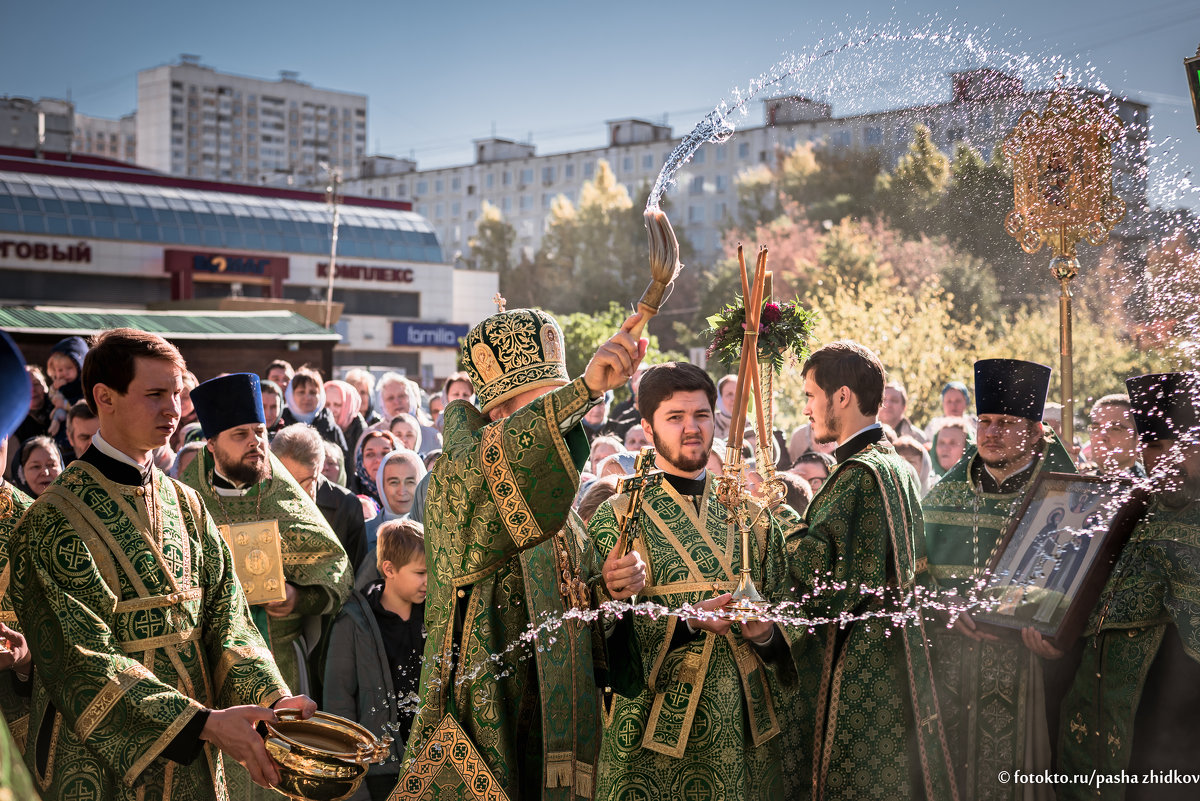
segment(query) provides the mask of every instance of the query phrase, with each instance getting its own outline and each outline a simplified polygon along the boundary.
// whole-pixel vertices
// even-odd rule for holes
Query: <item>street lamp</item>
[[[1003,152],[1013,166],[1014,207],[1005,218],[1005,232],[1017,239],[1024,251],[1033,255],[1046,244],[1052,249],[1051,273],[1060,283],[1060,375],[1063,410],[1063,440],[1068,448],[1073,441],[1073,391],[1071,305],[1070,282],[1080,271],[1075,246],[1081,238],[1096,246],[1102,244],[1125,213],[1125,203],[1112,192],[1112,145],[1124,135],[1119,118],[1092,94],[1081,95],[1061,87],[1062,75],[1058,76],[1060,85],[1052,92],[1042,115],[1027,110],[1003,142]]]
[[[328,269],[328,278],[324,327],[330,329],[332,322],[332,312],[334,279],[336,271],[336,259],[339,223],[340,184],[342,180],[341,171],[326,162],[321,162],[319,166],[326,171],[329,182],[326,188],[326,200],[332,208],[332,224],[330,258]]]

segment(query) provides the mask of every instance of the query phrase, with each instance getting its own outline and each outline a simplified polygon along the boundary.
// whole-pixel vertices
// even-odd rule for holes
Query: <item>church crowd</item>
[[[271,799],[281,774],[263,746],[263,722],[326,711],[393,738],[388,760],[369,769],[353,801],[391,799],[848,799],[1195,799],[1194,784],[1142,784],[1127,778],[1198,769],[1200,753],[1200,372],[1134,376],[1088,404],[1083,437],[1063,441],[1063,407],[1047,401],[1054,371],[1018,357],[977,361],[969,383],[947,375],[937,416],[912,421],[906,387],[869,348],[847,339],[824,344],[801,361],[803,424],[790,431],[737,427],[738,375],[718,378],[687,362],[647,365],[635,315],[598,348],[581,376],[568,375],[561,328],[547,312],[519,308],[490,315],[462,341],[459,371],[431,389],[397,373],[354,368],[337,378],[279,359],[252,373],[195,376],[171,342],[132,328],[61,340],[44,365],[25,364],[9,341],[0,357],[0,392],[18,412],[0,416],[0,699],[9,736],[0,741],[0,799]],[[1086,475],[1128,487],[1114,516],[1129,530],[1078,638],[1059,642],[1033,624],[1005,629],[975,619],[989,607],[976,595],[1038,480],[1046,473]],[[743,562],[774,615],[732,615]],[[747,492],[737,509],[719,489],[731,461]],[[1055,571],[1067,550],[1052,525],[1038,543]],[[653,471],[635,467],[644,447],[653,448]],[[1045,580],[1065,594],[1084,580]]]

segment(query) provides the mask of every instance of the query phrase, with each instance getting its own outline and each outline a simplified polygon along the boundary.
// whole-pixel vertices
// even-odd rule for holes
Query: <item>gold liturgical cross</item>
[[[498,313],[502,313],[506,311],[506,299],[498,292],[493,296],[492,301],[496,304]]]

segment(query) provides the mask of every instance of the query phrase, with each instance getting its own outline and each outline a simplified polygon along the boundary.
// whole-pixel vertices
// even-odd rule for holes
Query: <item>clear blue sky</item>
[[[570,2],[462,3],[395,2],[230,2],[218,0],[195,4],[111,0],[107,3],[0,0],[6,45],[0,52],[0,94],[62,97],[69,91],[81,113],[115,117],[136,107],[136,71],[194,53],[219,70],[272,79],[288,68],[316,86],[365,93],[369,98],[368,151],[416,157],[422,167],[464,163],[471,159],[470,139],[491,134],[523,139],[531,134],[541,153],[604,144],[604,120],[621,117],[667,118],[681,135],[708,109],[789,53],[805,53],[852,38],[852,30],[952,28],[1009,54],[1026,54],[1034,61],[1057,57],[1115,91],[1150,103],[1154,117],[1153,194],[1200,208],[1194,188],[1175,196],[1164,192],[1200,166],[1200,147],[1181,63],[1200,43],[1200,4],[1193,0],[1065,0],[1013,0],[1007,3],[858,2],[853,11],[833,11],[827,2],[774,0],[574,3]],[[946,69],[979,66],[977,57],[960,46],[910,44],[899,47],[871,46],[831,60],[789,88],[828,96],[836,113],[946,98],[948,83],[940,76]],[[754,105],[745,124],[759,124],[760,112]],[[1052,75],[1057,66],[1034,71]]]

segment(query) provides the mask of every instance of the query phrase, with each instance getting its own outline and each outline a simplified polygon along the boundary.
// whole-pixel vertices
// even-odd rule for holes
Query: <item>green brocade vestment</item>
[[[222,757],[210,744],[188,765],[160,756],[199,711],[245,704],[270,705],[289,693],[259,632],[251,625],[248,606],[233,571],[230,554],[197,496],[154,468],[148,486],[133,486],[112,482],[88,462],[73,462],[25,514],[12,539],[14,608],[30,646],[35,668],[26,761],[44,800],[203,801],[227,798]]]
[[[552,624],[532,643],[527,637],[530,625],[562,616],[568,605],[561,589],[567,588],[579,605],[587,605],[587,583],[597,572],[585,534],[571,510],[588,447],[581,425],[570,425],[590,404],[590,394],[580,378],[539,398],[500,421],[491,422],[470,403],[456,400],[444,409],[444,451],[430,474],[425,515],[426,558],[429,569],[425,624],[428,631],[420,685],[420,707],[414,721],[396,797],[430,799],[487,797],[482,786],[445,785],[442,770],[420,757],[444,716],[452,716],[511,800],[591,798],[600,733],[600,702],[594,676],[591,628],[574,621]],[[461,768],[460,754],[450,754],[454,767]]]
[[[1138,707],[1148,691],[1168,708],[1180,703],[1179,690],[1194,699],[1195,664],[1156,675],[1166,686],[1149,687],[1147,681],[1168,637],[1179,639],[1187,659],[1200,664],[1200,503],[1194,501],[1181,509],[1169,509],[1156,500],[1125,545],[1085,631],[1082,659],[1063,706],[1059,745],[1060,773],[1117,776],[1129,770],[1143,780],[1149,768],[1195,772],[1194,746],[1184,748],[1189,764],[1164,759],[1162,740],[1174,738],[1195,744],[1197,722],[1186,705],[1177,710],[1160,707],[1149,714]],[[1136,787],[1125,782],[1096,786],[1077,783],[1057,787],[1058,800],[1091,799],[1118,801],[1137,792],[1139,798],[1195,798],[1196,789],[1190,785]],[[1139,737],[1159,740],[1159,747],[1133,746]],[[1176,718],[1169,724],[1160,718],[1164,713]],[[1192,683],[1191,687],[1179,687],[1180,682]],[[1139,731],[1142,726],[1160,731]]]
[[[252,619],[269,643],[274,658],[285,681],[297,693],[307,689],[308,681],[306,662],[352,590],[353,574],[343,547],[314,502],[273,454],[269,454],[272,475],[241,496],[219,496],[213,485],[214,456],[206,449],[201,449],[180,478],[197,491],[217,524],[234,524],[274,519],[278,521],[284,578],[305,594],[300,597],[313,601],[311,608],[301,610],[299,600],[293,613],[281,618],[269,617],[262,606],[251,607]],[[238,801],[254,801],[283,798],[279,793],[255,785],[241,764],[231,763],[228,770],[231,795]]]
[[[671,648],[678,628],[686,625],[677,615],[634,615],[631,626],[620,625],[611,636],[633,640],[613,646],[610,653],[636,654],[640,671],[617,689],[611,720],[605,730],[600,759],[596,797],[605,801],[652,801],[656,799],[775,801],[785,798],[779,705],[786,704],[797,675],[787,646],[780,644],[777,661],[765,662],[759,650],[734,630],[723,636],[704,631]],[[741,537],[726,508],[716,499],[713,478],[709,475],[699,509],[666,482],[644,489],[634,544],[648,566],[647,585],[637,597],[675,610],[735,589],[741,564]],[[751,539],[751,561],[756,587],[770,586],[780,580],[783,529],[799,526],[799,519],[785,506],[778,521],[765,512]],[[602,504],[589,524],[597,559],[604,560],[619,538],[618,512],[624,513],[630,499],[620,494]]]
[[[1041,661],[1019,641],[977,642],[934,622],[929,627],[934,660],[935,677],[961,796],[964,800],[1044,798],[1048,786],[998,782],[1000,771],[1040,772],[1049,768],[1049,742]],[[969,444],[962,459],[935,484],[924,500],[925,531],[931,572],[942,591],[953,590],[965,598],[984,574],[993,553],[1014,515],[1018,512],[1033,479],[1019,491],[1003,494],[981,492],[976,479],[977,446]],[[1047,433],[1036,472],[1076,473],[1069,455],[1054,434]]]
[[[16,617],[8,590],[11,582],[11,567],[9,555],[9,545],[10,539],[24,513],[33,504],[33,499],[9,483],[0,483],[0,621],[12,628],[17,629]],[[29,700],[15,692],[13,685],[14,678],[6,672],[0,672],[0,707],[19,753],[23,753],[28,727]]]
[[[939,801],[956,798],[933,680],[920,600],[931,581],[926,569],[925,539],[917,478],[887,441],[876,441],[839,463],[814,497],[805,516],[807,524],[787,539],[788,586],[772,591],[772,598],[793,598],[808,618],[834,620],[795,640],[796,663],[806,666],[797,703],[790,712],[793,731],[805,739],[793,771],[807,782],[812,799],[923,799]]]
[[[304,647],[311,653],[325,626],[339,611],[352,589],[353,573],[340,542],[315,504],[274,455],[270,454],[271,476],[243,495],[233,497],[219,496],[213,486],[213,456],[207,449],[202,449],[184,472],[180,480],[197,490],[216,524],[233,524],[275,519],[279,523],[284,578],[287,582],[301,588],[311,588],[321,596],[319,607],[308,614],[297,611],[283,618],[269,618],[256,607],[253,617],[260,628],[266,627],[272,651],[285,681],[298,691],[301,686],[300,661],[293,644],[304,634]]]

